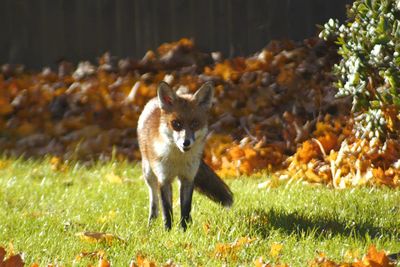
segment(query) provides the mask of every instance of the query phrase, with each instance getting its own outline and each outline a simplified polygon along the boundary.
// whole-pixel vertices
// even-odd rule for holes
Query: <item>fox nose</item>
[[[183,146],[186,147],[190,146],[191,143],[189,139],[185,139],[183,143]]]

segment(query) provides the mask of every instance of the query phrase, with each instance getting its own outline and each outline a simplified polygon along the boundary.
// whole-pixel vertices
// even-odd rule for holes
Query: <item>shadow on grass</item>
[[[250,230],[255,232],[264,238],[268,236],[271,230],[278,230],[290,235],[294,235],[299,238],[309,235],[313,235],[325,238],[331,238],[336,235],[357,237],[357,239],[374,238],[378,238],[383,236],[393,238],[393,239],[400,238],[400,231],[396,229],[377,227],[369,223],[352,222],[350,221],[346,222],[332,219],[327,216],[323,217],[323,215],[319,216],[303,214],[298,212],[289,213],[273,209],[269,210],[256,210],[251,213],[247,212],[243,214]]]

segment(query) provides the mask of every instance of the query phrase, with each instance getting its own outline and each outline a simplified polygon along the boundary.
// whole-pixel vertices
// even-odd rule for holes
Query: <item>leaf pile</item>
[[[211,134],[205,152],[205,160],[223,177],[255,174],[265,170],[274,171],[289,167],[286,171],[277,174],[279,178],[296,177],[315,182],[332,183],[339,187],[350,184],[375,183],[398,185],[399,169],[398,140],[367,143],[352,136],[353,123],[350,112],[350,102],[348,98],[335,99],[336,90],[332,84],[335,79],[331,73],[332,66],[338,61],[337,47],[316,37],[300,43],[288,41],[273,41],[253,56],[224,59],[220,53],[206,53],[199,51],[191,40],[185,39],[161,45],[156,51],[148,51],[141,60],[127,59],[116,60],[108,54],[103,55],[96,65],[84,61],[75,66],[68,62],[61,62],[56,71],[45,67],[42,72],[27,72],[22,66],[2,65],[0,77],[0,151],[17,156],[38,157],[50,154],[65,160],[106,160],[112,158],[134,160],[140,159],[136,137],[136,126],[139,115],[146,102],[156,95],[157,84],[163,80],[169,82],[176,90],[194,92],[203,82],[211,80],[216,85],[215,100],[210,121]],[[358,179],[350,176],[360,173]]]
[[[373,138],[370,140],[350,137],[338,143],[338,138],[334,135],[328,134],[324,136],[304,142],[295,155],[289,158],[290,163],[287,169],[276,174],[281,179],[305,179],[310,182],[317,183],[331,183],[336,188],[345,188],[355,186],[371,184],[378,185],[386,185],[390,187],[397,187],[400,183],[400,162],[399,160],[400,142],[390,139],[383,142],[377,138]],[[331,145],[339,146],[337,150],[326,148]],[[330,151],[329,154],[325,151]]]

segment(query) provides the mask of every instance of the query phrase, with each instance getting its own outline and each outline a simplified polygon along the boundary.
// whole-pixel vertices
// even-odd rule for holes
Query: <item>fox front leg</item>
[[[160,184],[160,190],[162,206],[164,225],[167,230],[170,230],[172,225],[172,187],[171,183]]]
[[[190,212],[191,212],[192,199],[194,186],[194,181],[187,180],[185,179],[181,179],[180,182],[180,195],[181,215],[181,219],[180,224],[181,222],[181,227],[185,230],[187,229],[187,225],[191,220]]]

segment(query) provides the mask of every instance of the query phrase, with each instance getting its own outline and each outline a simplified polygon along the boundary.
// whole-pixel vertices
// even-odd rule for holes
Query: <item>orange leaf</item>
[[[137,265],[135,266],[141,267],[156,267],[156,266],[155,262],[151,261],[139,254],[138,254],[136,258],[136,263]],[[130,263],[132,264],[132,262]],[[136,265],[133,265],[134,266]]]
[[[0,261],[1,263],[4,259],[6,254],[6,250],[2,247],[0,247]]]
[[[245,237],[242,237],[237,239],[234,242],[230,243],[218,243],[215,248],[214,253],[215,257],[225,259],[229,258],[230,259],[234,261],[237,260],[237,251],[242,248],[242,247],[250,244],[257,239],[253,238]]]
[[[0,266],[3,267],[23,267],[24,265],[23,259],[22,258],[20,254],[12,255],[7,259],[5,261],[6,250],[2,247],[0,247]],[[10,250],[13,252],[9,253],[11,254],[15,253],[12,250],[13,250],[12,245]]]
[[[337,146],[337,141],[338,139],[336,135],[332,133],[324,133],[326,134],[322,136],[317,138],[318,140],[322,145],[327,155],[328,153],[329,155],[329,151],[333,149]]]
[[[23,267],[24,265],[24,263],[21,256],[18,254],[10,257],[6,260],[1,263],[0,265],[3,267]]]
[[[109,262],[104,258],[102,257],[100,257],[98,267],[109,267],[111,266]]]
[[[307,140],[302,144],[301,148],[299,148],[296,154],[296,156],[297,160],[301,163],[308,163],[311,159],[316,157],[319,155],[320,151],[320,150],[317,143]]]
[[[255,267],[270,267],[271,265],[264,262],[263,257],[260,257],[254,261],[254,263]]]
[[[0,115],[6,115],[12,112],[13,110],[13,108],[9,103],[5,102],[1,99],[0,100]]]
[[[36,127],[31,123],[27,122],[24,122],[18,127],[16,131],[19,136],[26,136],[32,134],[35,130]]]
[[[389,259],[385,253],[384,251],[377,251],[376,247],[374,246],[370,246],[364,260],[368,262],[370,267],[387,267],[394,266],[394,265],[390,263]]]
[[[229,150],[229,154],[233,160],[237,160],[240,159],[245,156],[245,154],[243,150],[239,146],[235,146],[233,147]]]

